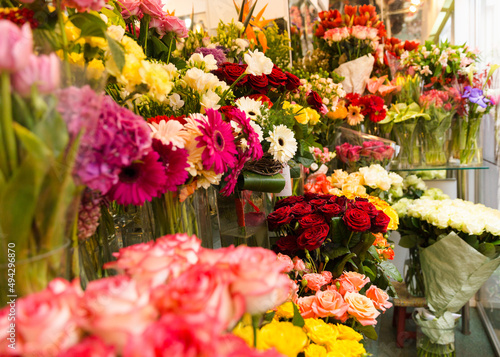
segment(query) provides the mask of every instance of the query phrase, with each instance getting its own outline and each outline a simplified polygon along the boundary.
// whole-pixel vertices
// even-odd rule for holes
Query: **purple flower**
[[[482,90],[478,88],[473,88],[470,86],[466,86],[464,89],[464,94],[463,92],[462,98],[468,98],[470,102],[478,105],[483,108],[486,108],[489,103],[491,103],[490,99],[486,98],[483,94]]]
[[[212,54],[217,62],[218,67],[219,66],[228,61],[227,60],[227,59],[224,51],[220,48],[210,48],[200,47],[195,50],[196,53],[200,53],[204,55],[202,56],[207,56],[208,54]]]

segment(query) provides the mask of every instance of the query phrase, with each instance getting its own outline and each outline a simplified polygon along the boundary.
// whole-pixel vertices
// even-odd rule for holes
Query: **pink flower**
[[[53,54],[39,56],[31,55],[29,64],[22,69],[14,73],[12,77],[13,88],[21,95],[26,97],[30,95],[32,86],[35,85],[39,93],[44,94],[49,94],[59,87],[60,83],[60,61],[56,54],[52,53]]]
[[[365,285],[371,280],[364,275],[360,274],[356,272],[344,272],[339,278],[334,281],[339,283],[339,292],[344,296],[348,292],[359,292],[363,287]]]
[[[325,317],[332,316],[339,320],[344,320],[346,312],[347,312],[349,305],[345,302],[340,293],[334,290],[327,290],[325,291],[318,291],[315,296],[316,296],[316,300],[312,303],[311,308],[315,314],[319,317]]]
[[[114,357],[116,356],[114,347],[105,344],[99,337],[95,336],[89,336],[77,344],[59,354],[58,357],[87,357],[91,356],[100,357]]]
[[[345,302],[349,305],[348,313],[354,317],[364,326],[370,325],[374,325],[377,323],[376,319],[380,314],[376,309],[371,299],[358,293],[351,292],[347,292],[344,297]]]
[[[283,355],[277,352],[274,348],[265,351],[261,351],[252,348],[248,346],[244,340],[234,335],[230,334],[226,334],[217,338],[215,344],[215,355],[219,357],[283,357]]]
[[[367,27],[358,25],[352,27],[352,33],[351,31],[352,36],[360,40],[363,40],[367,38],[368,32]]]
[[[188,158],[189,154],[186,149],[176,148],[171,144],[166,145],[157,139],[153,139],[152,147],[159,155],[160,159],[163,164],[167,178],[165,186],[165,190],[177,192],[178,186],[184,184],[190,175],[186,169],[189,167]]]
[[[150,303],[149,289],[138,289],[136,282],[125,276],[116,276],[93,281],[89,283],[83,297],[82,304],[82,311],[81,324],[90,332],[102,338],[105,343],[115,346],[119,353],[125,345],[128,339],[132,336],[141,334],[152,322],[156,320],[158,313]]]
[[[312,308],[313,305],[316,301],[316,297],[317,296],[313,295],[311,296],[299,297],[297,300],[296,304],[298,305],[300,311],[303,318],[316,318],[317,316],[313,309]]]
[[[213,266],[206,264],[198,264],[191,267],[167,285],[161,285],[152,292],[152,299],[162,314],[175,314],[183,316],[188,321],[193,321],[197,323],[210,323],[212,329],[218,333],[233,327],[240,319],[245,311],[245,301],[243,296],[230,292],[230,285],[234,278],[230,271],[224,267]]]
[[[332,280],[332,273],[330,271],[326,271],[326,270],[321,273],[321,275],[326,278],[327,284],[331,282]]]
[[[296,256],[296,257],[293,258],[294,268],[294,270],[298,272],[302,272],[306,270],[306,268],[305,264],[303,260]]]
[[[121,13],[124,19],[127,19],[132,16],[138,16],[142,14],[141,11],[140,7],[141,1],[139,0],[120,0],[120,4],[123,8],[122,12]]]
[[[33,42],[31,29],[29,24],[27,22],[20,28],[9,20],[0,20],[0,71],[7,71],[14,72],[23,68],[29,64],[31,55],[33,52]]]
[[[188,29],[186,28],[184,20],[179,19],[178,17],[165,14],[164,16],[157,18],[153,18],[148,26],[151,28],[155,28],[157,32],[160,36],[160,38],[170,32],[174,32],[178,38],[186,38],[188,35]]]
[[[349,37],[349,31],[344,27],[340,28],[336,28],[326,31],[323,38],[326,40],[330,40],[334,42],[338,42],[343,40]]]
[[[322,286],[326,285],[328,283],[327,278],[323,275],[321,274],[312,273],[308,274],[305,274],[302,279],[307,281],[307,287],[313,291],[317,291],[321,290]]]
[[[389,297],[387,293],[374,285],[373,285],[367,290],[366,291],[366,296],[372,300],[376,309],[383,311],[392,307],[392,303],[388,302]]]
[[[294,266],[294,264],[291,259],[288,255],[284,255],[278,252],[277,259],[282,262],[284,266],[283,271],[285,273],[287,273],[293,270]]]
[[[378,33],[378,29],[373,27],[367,27],[366,30],[367,35],[366,36],[367,39],[373,40],[377,39]]]
[[[106,2],[105,0],[63,0],[63,6],[68,7],[75,8],[80,12],[84,12],[91,11],[89,10],[99,11],[105,6]]]
[[[162,10],[163,5],[160,0],[141,0],[141,4],[140,7],[143,13],[149,15],[153,18],[159,18],[163,17],[166,13]]]

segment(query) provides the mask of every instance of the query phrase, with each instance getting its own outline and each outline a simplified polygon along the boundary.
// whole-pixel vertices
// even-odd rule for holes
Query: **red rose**
[[[331,203],[323,206],[319,208],[319,209],[328,220],[329,220],[333,217],[337,217],[341,215],[345,210],[345,208],[343,208],[337,204],[335,203]]]
[[[248,76],[248,82],[253,89],[258,92],[263,94],[267,93],[268,80],[266,76],[266,75],[263,74],[259,76],[251,75]]]
[[[360,152],[362,149],[362,147],[360,146],[354,146],[347,150],[346,155],[348,161],[352,162],[356,162],[360,160]]]
[[[271,102],[270,98],[265,95],[261,94],[253,94],[248,96],[250,98],[259,101],[264,105],[267,104],[267,107],[270,109],[273,105],[272,100]]]
[[[372,218],[377,216],[379,212],[375,206],[371,202],[365,201],[356,200],[356,201],[350,204],[348,208],[355,208],[363,211],[367,213]]]
[[[318,199],[316,199],[309,201],[309,204],[313,206],[316,210],[318,209],[327,203],[328,201],[324,199],[316,198]]]
[[[347,204],[351,202],[351,200],[344,196],[332,196],[332,198],[330,200],[331,203],[335,203],[339,205],[343,210],[344,211],[346,210]]]
[[[301,85],[300,80],[297,76],[294,75],[289,72],[285,72],[285,73],[287,77],[286,89],[290,91],[296,90],[300,85]]]
[[[302,196],[289,196],[289,197],[282,199],[276,202],[275,207],[275,209],[285,206],[292,206],[296,204],[304,201],[304,197]]]
[[[236,107],[231,105],[225,105],[227,106],[222,106],[219,110],[224,116],[227,121],[232,120],[233,115],[231,114],[232,112]]]
[[[272,71],[267,77],[270,85],[274,87],[278,87],[286,85],[287,81],[287,77],[285,73],[278,67],[275,64],[272,70]]]
[[[310,251],[314,250],[320,247],[327,237],[329,232],[329,225],[325,224],[321,224],[310,228],[305,231],[298,237],[297,242],[299,249],[306,249]]]
[[[268,226],[270,231],[274,231],[275,230],[280,226],[285,224],[289,224],[293,218],[291,214],[291,208],[287,206],[285,206],[275,210],[275,211],[269,214],[267,218],[268,222]]]
[[[291,212],[293,216],[297,218],[308,215],[313,213],[313,209],[312,206],[307,203],[303,202],[295,205],[291,207]]]
[[[230,63],[225,63],[223,66],[223,72],[225,79],[225,80],[230,86],[235,81],[245,72],[247,65],[242,65]],[[237,84],[237,86],[241,86],[245,84],[247,81],[248,76],[245,76],[241,78],[241,79]]]
[[[297,242],[297,237],[296,237],[292,235],[287,235],[289,236],[282,237],[278,240],[276,244],[278,252],[280,252],[284,254],[287,253],[291,253],[287,255],[293,255],[293,253],[299,250],[299,248]]]
[[[324,216],[323,216],[319,214],[310,214],[299,219],[299,224],[301,229],[305,230],[313,227],[317,225],[324,224],[326,223]]]
[[[385,233],[387,232],[387,228],[390,222],[390,218],[382,211],[378,211],[378,215],[372,218],[371,221],[371,232],[374,233]]]
[[[310,91],[310,92],[307,98],[307,103],[312,107],[318,111],[321,111],[323,104],[322,99],[318,94],[318,93],[314,91]]]
[[[364,232],[370,230],[371,226],[371,221],[370,217],[366,212],[356,208],[348,208],[345,213],[343,220],[344,222],[351,231],[358,232]]]
[[[319,194],[310,192],[306,192],[304,195],[305,200],[309,201],[319,198]]]

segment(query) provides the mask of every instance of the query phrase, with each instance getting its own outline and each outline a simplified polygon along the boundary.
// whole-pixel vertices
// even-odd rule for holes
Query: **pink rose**
[[[63,0],[62,3],[64,7],[76,8],[79,12],[86,12],[90,10],[99,11],[105,6],[106,2],[103,0]]]
[[[60,84],[60,61],[58,57],[55,53],[39,56],[31,55],[29,64],[22,69],[14,73],[12,77],[13,88],[21,95],[26,97],[30,95],[32,86],[35,85],[39,93],[44,94],[49,94],[56,90]]]
[[[373,27],[367,27],[366,30],[367,35],[366,36],[367,39],[373,40],[377,39],[378,35],[378,29]]]
[[[140,7],[141,1],[139,0],[120,0],[120,4],[123,8],[121,14],[125,20],[132,16],[137,16],[142,15],[142,13]]]
[[[392,307],[392,303],[388,302],[389,297],[387,293],[381,289],[380,289],[374,285],[373,285],[367,290],[366,291],[366,296],[372,300],[376,309],[383,311]]]
[[[340,293],[344,296],[346,292],[358,292],[371,280],[364,275],[360,274],[356,272],[344,272],[339,278],[334,281],[339,282],[340,286],[338,288]]]
[[[288,301],[292,301],[296,303],[298,296],[299,287],[295,281],[291,280],[289,292],[288,296],[286,300]]]
[[[316,294],[316,299],[313,303],[311,307],[315,314],[320,317],[325,317],[332,316],[339,320],[342,320],[349,307],[349,306],[344,300],[339,292],[332,290],[328,290],[326,291],[318,291]]]
[[[371,325],[375,325],[377,323],[376,319],[380,314],[376,309],[372,300],[365,296],[358,293],[347,292],[344,297],[345,302],[349,305],[348,312],[351,316],[355,317],[363,326]]]
[[[166,15],[162,8],[164,6],[163,5],[160,0],[141,0],[140,7],[143,13],[149,15],[153,18],[161,18]]]
[[[7,71],[14,72],[23,68],[29,64],[31,55],[33,52],[33,42],[31,29],[29,24],[27,22],[20,28],[12,22],[7,20],[0,20],[0,71]]]
[[[278,252],[277,259],[283,263],[283,271],[281,272],[287,273],[293,270],[294,266],[294,264],[291,259],[288,255],[284,255]]]
[[[170,32],[174,32],[178,38],[186,38],[188,35],[188,30],[186,26],[184,21],[175,16],[166,15],[160,18],[153,18],[148,26],[151,28],[155,28],[158,34],[162,37]]]
[[[89,336],[77,344],[59,354],[58,357],[87,357],[91,356],[108,357],[115,357],[116,355],[114,349],[114,347],[106,345],[99,337],[95,336]]]
[[[16,310],[16,351],[15,355],[56,355],[61,351],[70,347],[78,342],[82,333],[74,318],[77,306],[82,293],[78,280],[71,283],[61,279],[56,279],[50,283],[47,289],[35,294],[29,295],[17,301]],[[9,310],[9,306],[2,310]]]
[[[83,297],[82,304],[82,308],[83,314],[81,324],[90,332],[102,338],[104,342],[117,347],[119,353],[127,341],[132,335],[139,335],[157,318],[158,314],[156,310],[150,303],[149,289],[138,289],[136,282],[125,276],[116,276],[93,281],[89,283]]]
[[[311,273],[309,274],[305,274],[302,279],[307,281],[307,287],[313,291],[317,291],[321,290],[322,286],[326,285],[328,282],[326,277],[321,274]]]
[[[360,160],[360,151],[362,150],[361,146],[353,146],[346,151],[346,155],[345,155],[348,161],[352,162],[356,162]]]
[[[162,314],[175,314],[182,315],[188,321],[196,321],[202,323],[208,323],[219,333],[234,326],[242,316],[245,311],[245,301],[243,296],[230,292],[230,285],[234,278],[230,271],[224,267],[213,266],[206,264],[196,264],[168,284],[157,287],[152,293],[152,300]]]
[[[306,268],[305,264],[303,260],[296,256],[296,257],[293,258],[294,267],[293,269],[298,272],[303,272],[307,269]]]
[[[315,313],[312,308],[312,307],[316,300],[316,295],[311,295],[313,296],[299,297],[296,303],[298,306],[300,311],[303,318],[315,318],[317,317]]]
[[[358,25],[352,27],[352,33],[351,31],[352,36],[360,40],[363,40],[367,38],[368,34],[368,32],[367,27]]]
[[[332,280],[332,273],[329,271],[324,271],[320,274],[326,279],[327,284],[331,282]]]

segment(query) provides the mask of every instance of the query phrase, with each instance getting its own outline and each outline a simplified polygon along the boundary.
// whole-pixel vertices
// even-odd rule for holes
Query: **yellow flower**
[[[360,113],[361,109],[360,107],[356,106],[350,105],[348,109],[347,118],[347,123],[351,126],[357,125],[361,123],[364,119],[364,116]]]
[[[310,344],[304,351],[305,355],[305,357],[326,357],[327,355],[327,351],[325,347],[314,344]]]
[[[105,39],[101,37],[97,37],[91,36],[93,37],[87,37],[86,39],[86,43],[93,47],[96,47],[103,50],[106,50],[108,46],[106,39]]]
[[[144,82],[149,86],[149,95],[153,98],[161,102],[165,101],[167,96],[172,89],[174,84],[171,80],[169,73],[165,70],[161,64],[156,63],[152,63],[144,61],[143,66],[144,76],[143,74]]]
[[[70,64],[74,64],[82,66],[84,66],[85,62],[84,58],[83,53],[70,52],[69,54],[68,52],[68,61]],[[56,53],[61,59],[64,59],[64,54],[62,50],[58,50]]]
[[[261,328],[257,341],[258,348],[262,350],[270,349],[274,347],[279,352],[289,357],[296,357],[298,353],[302,352],[307,345],[308,341],[306,333],[299,327],[294,325],[290,322],[276,322],[274,321]]]
[[[356,183],[347,183],[342,185],[342,193],[346,195],[346,197],[351,198],[347,196],[350,194],[351,195],[357,196],[361,195],[366,194],[366,188],[363,186]]]
[[[323,320],[310,318],[305,320],[304,330],[306,331],[309,338],[315,343],[321,345],[325,345],[332,342],[336,339],[336,334],[331,325],[324,322]]]
[[[366,353],[366,351],[362,344],[356,341],[350,340],[337,340],[331,344],[327,345],[328,352],[326,357],[357,357],[361,356]]]
[[[73,42],[80,38],[81,30],[75,26],[72,22],[68,21],[67,21],[65,25],[65,30],[68,41]]]
[[[319,113],[315,110],[311,108],[306,108],[305,110],[306,114],[309,118],[309,122],[311,125],[315,125],[319,122],[320,118],[320,117]]]
[[[93,59],[93,60],[89,62],[87,68],[86,75],[88,79],[99,80],[102,76],[102,75],[105,70],[105,69],[104,65],[102,61],[97,59]]]
[[[332,327],[337,333],[337,339],[340,340],[353,340],[358,342],[363,339],[363,336],[350,327],[341,324],[337,324],[332,326]]]
[[[284,109],[288,109],[291,105],[292,104],[288,101],[284,101],[282,107]]]
[[[253,329],[251,325],[246,325],[246,326],[240,322],[237,325],[233,330],[232,333],[237,336],[241,338],[245,341],[247,345],[253,347],[254,345],[254,334]],[[259,339],[260,332],[261,331],[257,330],[257,341],[261,340]]]
[[[372,196],[368,196],[369,201],[375,205],[377,209],[381,210],[390,218],[390,222],[388,226],[388,230],[397,230],[399,223],[399,217],[397,212],[385,201],[377,197]]]
[[[146,59],[146,57],[144,54],[143,50],[137,43],[137,42],[130,37],[126,36],[124,36],[121,42],[124,47],[125,52],[126,54],[130,54],[134,56],[139,60]]]
[[[346,108],[345,108],[344,104],[339,104],[334,112],[331,111],[327,113],[327,117],[333,120],[340,119],[344,119],[346,118],[348,113]]]
[[[290,319],[293,318],[294,314],[293,303],[290,301],[288,301],[278,307],[275,314],[275,317],[282,318]]]
[[[327,177],[327,179],[334,187],[339,188],[344,184],[347,179],[349,175],[348,173],[340,169],[336,170],[334,170],[334,173],[329,177]]]
[[[346,183],[362,185],[365,185],[364,175],[359,172],[355,172],[350,174],[349,175],[347,178]]]

